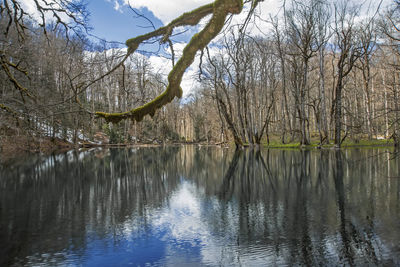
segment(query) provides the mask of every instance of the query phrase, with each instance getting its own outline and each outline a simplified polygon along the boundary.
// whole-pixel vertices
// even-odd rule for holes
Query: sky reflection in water
[[[375,149],[335,151],[245,151],[237,152],[215,148],[170,147],[166,148],[97,150],[81,153],[72,152],[46,158],[33,158],[20,164],[0,165],[0,265],[40,265],[44,266],[67,265],[101,266],[152,265],[243,265],[247,266],[268,265],[398,265],[400,253],[400,208],[399,157],[394,157],[389,149]]]

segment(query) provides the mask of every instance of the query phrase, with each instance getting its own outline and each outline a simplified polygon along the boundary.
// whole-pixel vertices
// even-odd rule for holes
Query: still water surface
[[[400,265],[400,160],[391,149],[356,149],[340,151],[325,150],[319,151],[249,150],[238,152],[226,149],[185,147],[110,149],[68,153],[49,157],[33,157],[19,164],[0,165],[0,266],[146,266],[211,266],[354,265]]]

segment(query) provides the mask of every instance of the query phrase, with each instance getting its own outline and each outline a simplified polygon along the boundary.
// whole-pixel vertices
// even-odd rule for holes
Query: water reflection
[[[37,158],[15,166],[0,166],[0,265],[74,265],[79,264],[92,266],[139,265],[252,265],[399,265],[400,247],[400,206],[399,157],[392,158],[390,152],[382,149],[331,151],[246,150],[234,151],[215,148],[187,147],[97,150],[83,153],[72,152],[46,158]]]

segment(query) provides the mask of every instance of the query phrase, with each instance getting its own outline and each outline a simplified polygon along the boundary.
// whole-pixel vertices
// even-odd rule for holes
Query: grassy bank
[[[270,144],[265,143],[264,147],[268,148],[289,149],[310,148],[308,149],[317,148],[332,148],[335,146],[333,140],[331,140],[329,144],[326,144],[321,146],[318,141],[312,141],[310,145],[305,146],[301,146],[299,142],[295,142],[291,143],[283,144],[279,141],[274,140],[269,143]],[[390,139],[391,140],[378,140],[374,139],[372,140],[361,140],[357,142],[354,142],[350,140],[346,141],[343,142],[341,146],[343,148],[370,147],[385,146],[392,146],[394,145],[394,141]]]

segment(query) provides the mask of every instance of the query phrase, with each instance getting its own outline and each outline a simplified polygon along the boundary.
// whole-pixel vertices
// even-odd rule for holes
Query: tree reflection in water
[[[388,160],[388,153],[378,149],[336,151],[240,150],[234,151],[208,147],[186,147],[98,150],[84,153],[71,152],[47,158],[32,159],[22,164],[0,168],[0,265],[63,265],[67,264],[102,265],[146,264],[163,265],[190,263],[217,265],[272,265],[398,265],[400,252],[398,240],[400,236],[399,211],[400,184],[399,179],[400,162],[398,157]]]

